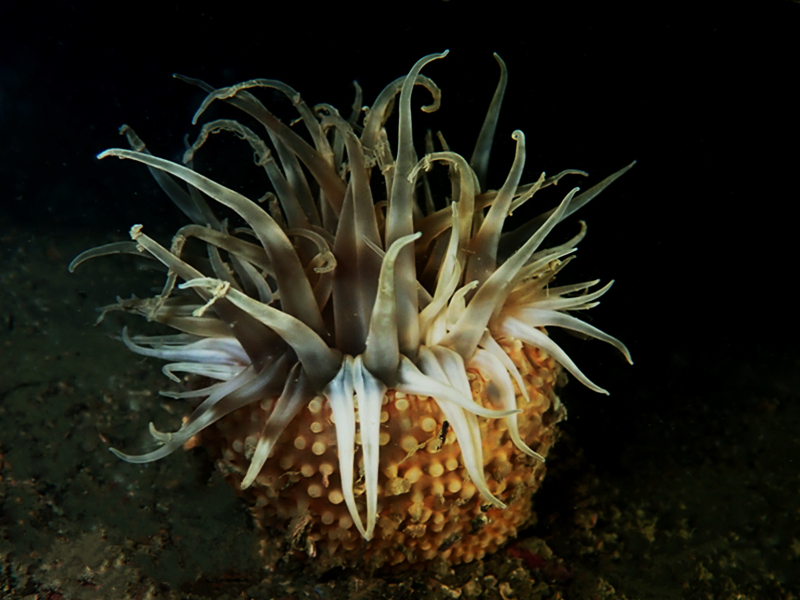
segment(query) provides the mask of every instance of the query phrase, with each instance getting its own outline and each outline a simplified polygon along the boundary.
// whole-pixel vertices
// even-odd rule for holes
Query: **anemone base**
[[[389,390],[383,400],[377,525],[373,539],[367,542],[359,534],[344,502],[338,470],[338,456],[330,406],[320,397],[310,400],[307,407],[288,425],[252,487],[242,492],[252,503],[251,511],[264,535],[263,551],[270,564],[287,555],[307,556],[313,569],[321,572],[336,566],[362,566],[373,569],[387,565],[414,564],[439,557],[454,564],[470,562],[492,552],[528,522],[532,513],[531,497],[539,487],[546,471],[544,463],[519,451],[512,442],[504,419],[479,419],[484,469],[490,491],[508,507],[504,509],[493,507],[479,493],[463,466],[460,446],[433,399]],[[558,364],[543,351],[514,339],[499,342],[521,373],[530,401],[517,390],[518,422],[521,439],[544,457],[557,438],[557,423],[567,415],[554,390],[564,380]],[[239,490],[259,433],[271,411],[274,400],[269,399],[237,411],[202,433],[199,441],[212,452],[229,481]],[[483,406],[496,407],[492,402],[493,383],[472,368],[467,371],[475,401]],[[356,483],[356,500],[363,515],[363,478]],[[356,462],[361,470],[360,438],[356,436]]]

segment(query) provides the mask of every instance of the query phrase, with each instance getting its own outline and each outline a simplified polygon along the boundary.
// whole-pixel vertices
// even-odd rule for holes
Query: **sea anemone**
[[[162,370],[172,379],[185,372],[196,385],[170,396],[200,402],[178,431],[166,434],[149,426],[158,448],[140,456],[111,451],[126,462],[145,463],[163,458],[184,445],[206,445],[229,476],[250,495],[259,524],[285,552],[305,551],[327,566],[368,559],[373,566],[441,557],[456,562],[469,561],[497,547],[530,517],[530,497],[544,474],[543,462],[565,412],[554,392],[563,368],[590,389],[604,394],[545,332],[546,327],[562,328],[612,344],[631,362],[623,343],[568,313],[595,307],[612,283],[591,291],[600,280],[554,287],[555,277],[571,259],[586,231],[585,224],[570,240],[548,249],[540,246],[555,226],[587,203],[633,165],[624,168],[581,194],[574,187],[557,206],[513,231],[503,231],[506,219],[538,191],[582,171],[569,170],[520,186],[525,159],[525,135],[515,130],[516,153],[506,181],[498,191],[486,189],[487,164],[507,79],[505,64],[496,56],[502,74],[470,161],[450,150],[442,137],[437,151],[430,136],[420,160],[413,146],[411,96],[417,84],[434,96],[425,113],[439,109],[441,90],[419,71],[446,52],[422,57],[408,74],[388,84],[371,107],[360,109],[360,92],[348,120],[326,103],[309,108],[294,89],[276,80],[258,79],[219,89],[184,77],[208,93],[192,123],[214,102],[223,101],[246,113],[264,128],[269,142],[240,122],[222,118],[206,124],[180,164],[152,156],[130,127],[121,128],[132,149],[109,149],[99,155],[143,162],[169,197],[193,223],[178,230],[169,250],[146,235],[139,224],[130,229],[131,240],[89,250],[74,259],[71,270],[88,258],[115,253],[141,254],[162,263],[169,270],[163,291],[153,298],[121,300],[113,308],[139,313],[180,333],[153,337],[121,335],[126,346],[136,353],[170,361]],[[255,163],[265,171],[273,189],[258,203],[192,169],[192,160],[211,133],[230,131],[251,145]],[[307,135],[277,119],[251,92],[268,87],[289,97]],[[448,167],[451,195],[447,201],[434,199],[428,172],[438,164]],[[233,230],[211,210],[208,199],[237,213],[244,225]],[[398,131],[394,151],[385,126],[397,103]],[[191,244],[203,249],[205,256],[188,252]]]

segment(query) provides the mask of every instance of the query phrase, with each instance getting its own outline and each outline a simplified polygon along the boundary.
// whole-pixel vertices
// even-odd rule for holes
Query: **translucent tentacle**
[[[557,209],[537,233],[528,240],[526,244],[496,270],[493,274],[478,290],[450,333],[442,340],[441,344],[452,348],[464,357],[471,357],[493,313],[500,309],[510,291],[509,286],[516,273],[522,268],[550,231],[561,219],[577,189],[576,187],[566,196]]]
[[[353,488],[354,476],[355,416],[353,372],[354,366],[352,357],[346,355],[339,371],[324,390],[323,394],[329,401],[333,418],[336,424],[336,434],[342,490],[346,505],[351,516],[362,537],[366,538],[366,531],[356,506]]]
[[[388,385],[393,385],[395,375],[400,360],[399,341],[399,329],[397,315],[397,298],[395,264],[402,249],[420,237],[419,232],[400,238],[392,244],[384,257],[380,275],[377,294],[373,308],[369,331],[363,356],[364,363],[368,370],[378,376]]]
[[[505,316],[500,319],[495,328],[496,335],[513,337],[543,350],[549,354],[579,381],[588,388],[596,392],[608,395],[608,391],[598,386],[588,379],[563,350],[549,337],[544,333],[533,327],[511,316]]]
[[[199,432],[227,414],[241,407],[240,403],[224,403],[219,401],[242,385],[247,380],[251,379],[256,375],[251,367],[246,369],[236,377],[219,386],[194,412],[187,421],[177,432],[164,434],[155,429],[154,425],[150,422],[150,429],[151,435],[164,445],[154,451],[140,455],[128,455],[114,448],[110,448],[111,452],[121,459],[131,463],[145,463],[154,461],[167,456],[185,444],[188,440]]]
[[[265,211],[243,196],[181,165],[145,154],[119,149],[109,149],[97,156],[101,159],[111,156],[134,160],[162,170],[182,179],[214,199],[237,212],[253,227],[268,255],[274,270],[285,311],[290,314],[299,318],[319,334],[327,335],[310,284],[304,274],[298,257],[285,233]]]
[[[310,387],[307,379],[300,368],[300,363],[296,363],[290,372],[284,389],[263,427],[254,453],[246,474],[241,484],[242,489],[248,488],[258,476],[274,445],[287,426],[307,403],[309,397],[313,396],[313,392]]]
[[[522,411],[519,410],[494,410],[483,407],[474,402],[470,395],[466,395],[448,383],[428,376],[413,363],[405,357],[401,357],[400,367],[398,371],[397,390],[410,394],[445,399],[475,415],[490,418],[498,418]],[[431,352],[427,348],[425,352]]]
[[[473,482],[484,498],[498,508],[506,508],[505,504],[495,497],[488,488],[483,468],[482,448],[479,426],[474,414],[464,411],[462,407],[454,403],[445,397],[437,394],[431,394],[455,432],[461,449],[464,465]],[[459,384],[460,376],[455,381],[451,381],[432,351],[421,346],[419,356],[421,367],[428,378],[448,387]],[[460,393],[469,392],[468,390],[460,390]]]
[[[263,304],[215,279],[207,278],[198,278],[182,284],[181,288],[202,287],[213,294],[212,302],[217,298],[226,298],[234,304],[272,329],[279,335],[295,350],[309,377],[319,388],[324,386],[319,383],[329,381],[341,365],[341,353],[327,345],[314,331],[301,321],[282,311]]]
[[[625,357],[629,364],[633,364],[630,353],[625,345],[618,339],[579,319],[570,315],[555,311],[529,307],[515,308],[511,313],[515,317],[531,326],[538,327],[554,326],[575,331],[610,344],[619,350]]]
[[[420,70],[428,63],[448,55],[446,51],[440,54],[431,54],[417,61],[406,78],[400,96],[399,108],[400,115],[398,133],[398,151],[394,177],[389,202],[389,209],[386,220],[386,246],[388,247],[397,240],[414,233],[412,204],[414,192],[412,184],[408,179],[415,162],[415,155],[413,147],[411,116],[411,94]],[[415,357],[419,344],[418,313],[416,285],[416,272],[413,248],[406,248],[398,257],[397,275],[398,279],[397,315],[400,351],[406,356]]]
[[[378,478],[379,472],[380,444],[380,417],[382,402],[388,387],[378,378],[373,375],[366,369],[361,356],[355,358],[353,374],[355,391],[358,398],[359,422],[364,468],[367,508],[367,521],[365,535],[366,541],[372,538],[377,518]]]
[[[512,382],[508,372],[501,361],[493,354],[486,350],[478,349],[468,364],[469,368],[476,368],[484,371],[493,385],[497,388],[500,401],[505,408],[517,408],[516,400],[513,390]],[[510,437],[515,445],[524,453],[545,463],[545,458],[526,445],[519,433],[517,414],[513,414],[505,418]]]

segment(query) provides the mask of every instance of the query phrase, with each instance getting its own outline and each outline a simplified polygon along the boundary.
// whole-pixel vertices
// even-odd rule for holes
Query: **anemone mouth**
[[[168,249],[147,236],[139,224],[131,229],[132,242],[108,245],[81,253],[70,266],[71,271],[86,259],[107,254],[140,253],[165,265],[169,271],[163,291],[153,299],[120,301],[117,308],[137,312],[181,332],[171,336],[131,338],[125,330],[121,339],[134,352],[168,361],[164,373],[191,372],[215,382],[204,389],[174,395],[204,398],[177,433],[150,432],[161,446],[138,457],[111,449],[121,459],[138,464],[162,458],[220,419],[246,405],[269,397],[277,399],[258,439],[242,487],[252,485],[287,425],[311,399],[322,396],[329,402],[335,422],[342,493],[353,522],[367,541],[374,535],[377,511],[381,403],[388,389],[433,398],[455,432],[469,476],[489,505],[505,507],[490,491],[484,473],[478,418],[505,419],[511,439],[520,452],[544,461],[518,434],[515,386],[526,395],[520,373],[497,343],[504,338],[515,338],[546,351],[583,384],[597,392],[608,393],[590,380],[543,330],[544,326],[569,329],[614,345],[631,363],[630,354],[621,342],[568,313],[593,307],[612,284],[590,291],[599,281],[553,287],[556,274],[569,262],[586,230],[556,248],[540,248],[552,229],[632,167],[632,163],[581,194],[574,187],[555,208],[521,226],[517,234],[502,232],[508,215],[542,189],[580,171],[570,170],[521,186],[526,151],[524,133],[515,130],[516,156],[503,186],[497,191],[485,189],[488,161],[507,78],[504,62],[495,55],[502,74],[470,162],[446,147],[417,159],[412,142],[411,96],[415,86],[425,87],[434,100],[424,111],[438,110],[442,93],[420,70],[448,52],[422,57],[406,76],[391,82],[363,115],[356,109],[347,120],[328,104],[309,108],[296,91],[279,81],[259,79],[220,89],[184,77],[209,93],[194,118],[194,123],[212,102],[222,101],[246,113],[265,133],[269,143],[251,128],[230,118],[206,123],[185,156],[183,165],[153,156],[129,126],[121,128],[132,149],[109,149],[98,156],[133,160],[147,165],[157,182],[194,224],[181,228]],[[212,133],[229,131],[252,146],[255,164],[264,169],[274,191],[266,208],[192,169],[192,160]],[[289,97],[307,134],[303,136],[277,119],[252,93],[259,88],[273,88]],[[481,369],[500,389],[498,406],[486,407],[473,401],[466,369]],[[438,206],[431,197],[427,172],[439,164],[448,167],[453,202]],[[359,434],[366,505],[360,509],[354,496],[355,435]],[[245,228],[232,232],[210,207],[222,205],[243,219]],[[399,113],[395,148],[388,142],[387,123],[396,104]],[[184,250],[188,239],[205,248],[206,256],[191,255]]]

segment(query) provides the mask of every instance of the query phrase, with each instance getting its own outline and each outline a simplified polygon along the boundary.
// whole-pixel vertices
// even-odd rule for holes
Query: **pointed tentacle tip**
[[[117,457],[117,458],[126,462],[129,462],[128,458],[130,456],[113,447],[109,447],[108,450]]]
[[[115,148],[111,148],[103,151],[97,154],[96,157],[99,161],[109,157],[123,157],[120,153],[123,149]]]

